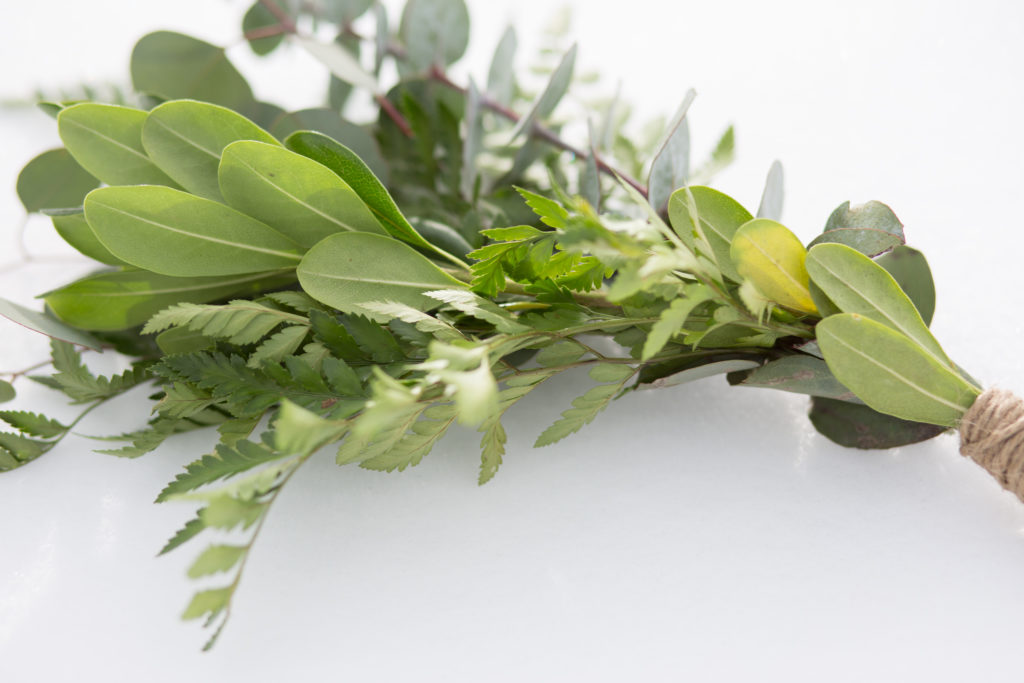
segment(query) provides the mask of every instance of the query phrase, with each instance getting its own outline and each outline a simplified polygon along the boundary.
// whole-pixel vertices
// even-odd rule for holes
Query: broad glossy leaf
[[[575,43],[567,52],[551,75],[544,89],[533,102],[528,113],[521,118],[513,129],[510,142],[515,140],[524,132],[528,134],[535,123],[543,122],[554,110],[568,90],[572,80],[577,50]]]
[[[294,267],[301,259],[301,247],[274,229],[222,204],[170,188],[153,186],[99,188],[91,193],[85,199],[86,218],[99,239],[114,255],[135,266],[161,274],[184,277],[230,275]]]
[[[142,144],[142,131],[147,115],[145,111],[121,106],[92,103],[82,103],[63,109],[58,116],[58,132],[68,151],[86,171],[103,182],[112,185],[150,184],[174,186],[174,182],[151,161]]]
[[[767,388],[860,403],[859,399],[847,388],[840,383],[831,372],[824,360],[807,355],[790,355],[771,361],[748,372],[729,377],[729,384]]]
[[[740,227],[753,219],[752,215],[734,199],[712,188],[700,186],[692,186],[678,190],[673,194],[668,203],[668,215],[673,228],[688,245],[694,245],[694,219],[690,211],[690,203],[685,193],[689,192],[700,220],[701,230],[712,249],[718,266],[722,273],[734,281],[739,282],[741,277],[734,264],[730,253],[733,237]]]
[[[16,398],[16,391],[13,385],[9,382],[4,380],[0,380],[0,403],[8,402]]]
[[[808,290],[808,274],[804,264],[807,253],[799,239],[786,227],[772,220],[758,218],[746,223],[734,234],[730,251],[731,260],[740,276],[750,281],[764,297],[784,307],[805,313],[815,313],[816,309]]]
[[[465,284],[454,279],[410,247],[389,237],[364,233],[349,232],[336,234],[321,241],[306,254],[298,268],[299,282],[305,291],[318,300],[344,312],[363,312],[359,304],[377,301],[402,303],[422,311],[430,310],[440,305],[437,300],[424,296],[424,292],[452,288],[466,288]]]
[[[312,56],[326,66],[333,76],[356,87],[365,89],[375,95],[381,94],[381,89],[375,77],[364,70],[356,57],[336,42],[322,42],[314,39],[302,37],[297,37],[293,39]]]
[[[511,101],[515,91],[514,58],[517,48],[517,37],[513,26],[508,26],[503,34],[496,48],[489,67],[486,92],[494,101],[507,106]]]
[[[79,207],[87,193],[98,186],[100,182],[79,165],[66,149],[60,148],[46,151],[29,161],[19,173],[16,186],[19,199],[28,212],[35,212],[44,209]]]
[[[814,239],[808,246],[808,249],[818,244],[831,243],[837,243],[846,245],[868,256],[877,256],[904,243],[898,236],[888,232],[872,229],[850,228],[842,228],[823,233]]]
[[[905,245],[897,247],[891,251],[876,258],[874,261],[886,269],[914,304],[926,325],[930,325],[935,309],[936,296],[933,278],[926,259],[922,252]]]
[[[168,31],[158,31],[145,36],[138,41],[132,52],[130,68],[135,91],[152,94],[166,100],[191,99],[219,104],[234,110],[243,110],[254,102],[253,93],[247,82],[228,59],[224,49],[187,35]]]
[[[286,147],[325,166],[334,172],[356,192],[390,235],[416,246],[439,251],[417,232],[401,212],[384,186],[365,163],[350,149],[326,136],[313,132],[300,131],[289,136],[285,141]]]
[[[868,257],[849,247],[838,244],[824,244],[813,247],[808,254],[806,266],[817,287],[843,312],[860,314],[900,332],[915,342],[940,362],[950,365],[950,361],[928,328],[914,305],[887,271]]]
[[[648,200],[654,209],[660,211],[664,209],[672,193],[686,184],[690,169],[690,136],[686,114],[696,95],[695,91],[691,89],[687,93],[682,104],[670,124],[662,140],[656,147],[657,151],[652,162],[648,183]]]
[[[834,230],[847,229],[868,229],[886,232],[898,237],[901,243],[905,240],[903,226],[889,206],[877,201],[870,201],[864,204],[851,207],[850,201],[846,201],[834,210],[828,218],[823,232],[827,233]]]
[[[464,54],[469,41],[469,13],[463,0],[408,0],[402,14],[399,33],[406,47],[408,61],[417,69],[425,71],[435,64],[445,66],[456,61]]]
[[[269,288],[285,286],[294,281],[294,273],[262,273],[224,277],[203,277],[185,278],[162,275],[141,270],[131,269],[88,276],[44,295],[47,304],[58,318],[76,327],[96,331],[113,331],[135,327],[143,324],[156,313],[177,303],[205,303],[244,294],[254,294]]]
[[[246,11],[242,21],[242,31],[247,34],[252,31],[270,27],[278,26],[279,22],[263,3],[257,1]],[[265,56],[277,48],[284,41],[284,33],[276,35],[248,40],[249,46],[256,55]]]
[[[50,217],[54,226],[59,235],[71,246],[83,254],[99,262],[110,265],[126,265],[126,263],[112,254],[98,239],[82,213]]]
[[[905,420],[878,412],[865,405],[821,397],[812,397],[809,417],[816,430],[830,440],[844,447],[866,449],[887,449],[920,442],[934,437],[946,431],[945,427],[924,423]]]
[[[770,167],[757,213],[757,218],[765,218],[777,221],[781,220],[784,201],[784,173],[782,165],[779,161],[774,161]]]
[[[0,315],[20,325],[55,339],[97,350],[101,348],[101,342],[91,335],[85,332],[74,328],[45,313],[32,310],[10,301],[0,298]]]
[[[219,171],[222,193],[232,207],[269,225],[304,247],[311,247],[326,236],[343,231],[386,233],[360,198],[337,174],[313,160],[279,146],[250,141],[239,141],[224,149]]]
[[[315,131],[339,142],[354,152],[371,170],[375,175],[386,180],[388,173],[388,167],[373,136],[363,127],[346,120],[335,110],[323,108],[313,108],[287,113],[278,118],[270,129],[272,134],[282,141],[296,131]]]
[[[820,322],[816,327],[817,338],[829,368],[839,381],[850,389],[871,408],[902,419],[951,427],[956,425],[980,393],[951,368],[940,362],[905,335],[883,324],[861,315],[845,313],[832,316]]]
[[[189,100],[176,100],[159,105],[149,113],[142,131],[142,143],[150,159],[181,186],[193,194],[218,201],[222,200],[218,182],[218,166],[222,152],[226,146],[239,140],[254,140],[278,146],[276,139],[243,116],[221,106]]]

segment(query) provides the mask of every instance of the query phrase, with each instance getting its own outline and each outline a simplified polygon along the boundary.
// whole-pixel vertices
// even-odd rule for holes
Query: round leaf
[[[408,0],[402,15],[399,32],[406,46],[408,59],[416,69],[427,70],[434,64],[445,65],[453,63],[463,55],[469,43],[469,13],[463,0]]]
[[[772,220],[759,218],[749,221],[739,228],[733,237],[730,252],[730,257],[740,276],[750,281],[761,295],[781,306],[805,313],[815,313],[816,309],[808,289],[809,276],[805,267],[806,251],[798,238],[786,227]]]
[[[0,380],[0,403],[8,402],[16,398],[16,391],[13,385],[9,381]]]
[[[140,186],[99,188],[90,193],[85,200],[86,218],[99,239],[114,255],[135,266],[161,274],[185,277],[240,274],[293,267],[301,260],[301,247],[272,228],[219,203],[166,187]]]
[[[46,151],[29,161],[20,172],[17,179],[17,194],[27,212],[35,212],[40,210],[81,206],[85,195],[100,184],[98,180],[83,169],[65,149],[55,149]]]
[[[306,254],[298,268],[299,282],[305,291],[318,300],[344,312],[364,312],[359,305],[370,302],[395,302],[405,304],[421,311],[431,310],[440,304],[437,300],[424,296],[424,292],[442,289],[465,288],[465,284],[453,278],[410,247],[389,237],[353,232],[336,234],[321,241]]]

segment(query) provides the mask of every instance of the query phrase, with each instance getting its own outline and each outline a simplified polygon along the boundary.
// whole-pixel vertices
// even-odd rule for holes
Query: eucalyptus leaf
[[[809,418],[816,430],[830,440],[844,447],[866,449],[889,449],[920,442],[934,437],[946,431],[944,427],[930,424],[905,420],[878,412],[867,406],[823,397],[812,397]]]
[[[463,198],[469,202],[473,202],[478,172],[475,160],[481,151],[483,138],[482,109],[481,95],[474,81],[470,79],[466,103],[465,118],[466,134],[463,141],[462,152],[462,171],[460,179],[460,191]]]
[[[729,377],[730,384],[774,389],[813,396],[821,396],[843,401],[861,402],[852,392],[836,380],[824,360],[807,355],[791,355],[773,360],[748,372],[738,373]]]
[[[101,183],[78,164],[66,149],[59,148],[46,151],[35,157],[24,166],[18,175],[16,189],[19,199],[29,213],[46,209],[79,207],[87,193]]]
[[[905,241],[903,226],[890,207],[880,202],[872,200],[864,204],[851,207],[851,203],[847,201],[836,208],[828,218],[823,232],[827,233],[835,230],[850,229],[865,229],[882,231],[898,237],[901,243]]]
[[[112,265],[127,265],[124,261],[113,255],[98,239],[82,213],[72,214],[73,215],[52,216],[51,219],[58,234],[71,246],[88,257],[105,264]]]
[[[100,188],[89,194],[85,201],[85,217],[101,242],[117,257],[140,268],[162,274],[182,277],[227,275],[265,271],[296,266],[301,259],[302,249],[298,244],[266,225],[219,203],[166,187],[140,186]]]
[[[542,122],[551,115],[568,90],[572,80],[577,50],[575,43],[565,54],[558,65],[552,73],[546,85],[533,102],[527,114],[520,118],[514,128],[510,137],[509,144],[517,139],[521,134],[530,132],[535,124]]]
[[[917,309],[893,278],[884,268],[854,249],[840,244],[824,244],[813,247],[808,254],[806,265],[815,283],[829,299],[843,312],[860,314],[900,332],[918,344],[938,361],[949,366],[951,362],[929,330]]]
[[[386,182],[388,175],[388,165],[382,156],[378,144],[371,134],[363,127],[346,120],[335,110],[323,108],[313,108],[287,113],[277,119],[270,130],[277,139],[284,140],[295,131],[315,131],[339,142],[356,154],[374,174]]]
[[[63,109],[58,116],[58,130],[64,145],[77,162],[91,175],[103,182],[112,185],[148,184],[174,186],[174,182],[150,160],[142,144],[142,130],[148,114],[138,109],[113,105],[90,103],[82,103]]]
[[[283,287],[295,281],[294,273],[271,272],[223,277],[174,277],[133,269],[128,269],[87,276],[44,295],[44,300],[58,318],[75,327],[92,331],[113,331],[132,328],[143,324],[159,311],[179,303],[205,303],[240,295],[254,295],[266,289]]]
[[[733,237],[730,253],[731,259],[741,277],[750,281],[765,298],[787,308],[804,313],[814,313],[816,309],[808,290],[809,279],[805,264],[807,253],[799,239],[783,225],[769,219],[757,218],[746,223],[738,229]]]
[[[249,85],[227,57],[224,49],[187,35],[168,31],[158,31],[145,36],[138,41],[132,52],[130,67],[133,86],[136,91],[155,95],[165,100],[190,99],[218,104],[237,111],[244,110],[255,102]]]
[[[279,22],[272,12],[261,2],[257,0],[245,13],[242,20],[242,31],[247,34],[255,30],[278,26]],[[259,38],[247,39],[249,46],[256,55],[265,56],[280,46],[284,39],[283,30],[280,34]]]
[[[218,166],[222,152],[227,145],[239,140],[252,140],[277,145],[275,138],[240,114],[217,105],[189,100],[176,100],[159,105],[149,113],[142,131],[142,143],[148,155],[164,172],[192,194],[222,202],[218,181]]]
[[[360,304],[377,301],[402,303],[421,311],[435,309],[440,302],[424,295],[428,291],[467,287],[463,283],[450,276],[410,247],[389,237],[364,233],[351,232],[335,234],[321,241],[306,254],[298,268],[299,281],[303,289],[315,299],[344,312],[364,312]]]
[[[325,166],[334,172],[356,192],[389,234],[410,244],[427,249],[452,260],[458,265],[465,267],[463,263],[427,241],[413,227],[401,212],[384,186],[363,161],[350,149],[326,136],[315,132],[301,131],[288,136],[285,143],[288,148]]]
[[[496,48],[489,67],[486,92],[496,103],[506,106],[510,104],[515,92],[514,59],[517,48],[517,36],[513,27],[509,25],[504,32]]]
[[[774,161],[770,167],[757,213],[757,218],[765,218],[777,221],[781,220],[784,201],[784,173],[782,165],[779,161]]]
[[[406,59],[416,70],[425,71],[435,65],[444,66],[454,63],[464,54],[469,42],[469,13],[463,0],[407,0],[400,21],[399,33],[406,47]]]
[[[32,310],[0,297],[0,315],[22,326],[55,339],[97,350],[101,349],[102,343],[91,335],[83,331],[74,328],[45,313]]]
[[[336,42],[323,42],[310,38],[297,36],[293,38],[306,52],[326,66],[333,76],[356,87],[364,89],[375,95],[381,95],[382,91],[376,78],[364,69],[356,57]]]
[[[831,243],[837,243],[846,245],[870,257],[881,254],[903,244],[902,239],[898,236],[882,230],[857,228],[841,228],[828,231],[815,238],[808,246],[808,249],[818,244]]]
[[[374,0],[323,0],[323,7],[324,17],[330,21],[340,25],[347,25],[365,13],[374,4]]]
[[[666,206],[672,193],[686,184],[690,170],[690,137],[686,114],[696,95],[695,91],[691,89],[686,94],[683,102],[668,127],[662,140],[656,147],[657,151],[652,162],[648,182],[648,200],[655,210],[662,211]]]
[[[10,382],[4,380],[0,380],[0,403],[8,402],[16,398],[16,390]]]
[[[930,325],[935,311],[936,295],[934,282],[930,268],[923,253],[904,244],[895,248],[891,251],[876,258],[875,262],[887,270],[904,292],[914,304],[926,325]]]
[[[695,218],[691,213],[691,205],[687,193],[692,197],[693,205],[699,218],[701,230],[712,250],[719,270],[727,277],[736,282],[742,279],[733,262],[730,251],[734,235],[741,226],[753,219],[752,215],[734,199],[712,188],[701,186],[692,186],[675,191],[668,202],[668,213],[670,222],[674,230],[687,245],[694,245]]]
[[[219,171],[222,193],[232,207],[269,225],[304,247],[311,247],[326,236],[342,231],[361,231],[385,234],[384,230],[360,198],[338,175],[315,161],[279,146],[251,141],[238,141],[224,149]]]
[[[821,320],[816,329],[819,344],[829,368],[838,380],[874,410],[903,419],[951,427],[956,426],[981,392],[967,382],[953,369],[942,363],[905,335],[868,317],[851,313],[844,313]]]
[[[652,379],[642,376],[638,382],[637,388],[642,389],[666,388],[718,375],[744,371],[758,367],[759,362],[748,359],[727,359],[725,360],[714,360],[692,365],[676,372]]]

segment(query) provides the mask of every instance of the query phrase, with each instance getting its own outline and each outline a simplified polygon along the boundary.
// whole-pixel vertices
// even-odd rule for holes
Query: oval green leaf
[[[0,403],[8,402],[16,398],[16,391],[13,385],[9,382],[4,380],[0,380]]]
[[[142,144],[142,131],[147,115],[146,111],[122,106],[92,103],[82,103],[65,108],[58,114],[58,131],[67,150],[86,171],[103,182],[112,185],[152,184],[175,186],[174,182],[151,161]]]
[[[815,284],[842,312],[860,314],[900,332],[915,342],[941,363],[952,364],[926,325],[917,309],[893,278],[884,268],[851,247],[840,244],[820,244],[808,251],[806,266]]]
[[[730,258],[740,276],[750,281],[761,295],[779,305],[799,312],[813,314],[817,310],[808,289],[809,278],[805,265],[807,252],[797,236],[784,226],[772,220],[760,218],[745,223],[735,232],[730,249]]]
[[[66,149],[59,148],[46,151],[34,158],[26,164],[18,175],[16,189],[19,198],[27,212],[35,212],[44,209],[79,207],[87,193],[101,183],[78,164]]]
[[[437,307],[441,302],[423,295],[427,291],[456,288],[465,289],[466,285],[450,276],[410,247],[389,237],[365,233],[350,232],[332,235],[314,246],[303,259],[297,270],[300,284],[305,291],[317,300],[344,312],[364,312],[360,305],[364,303],[391,301],[408,305],[421,311],[427,311]]]
[[[386,235],[383,228],[357,194],[334,172],[313,160],[279,146],[251,141],[239,141],[231,144],[224,149],[219,169],[220,191],[232,207],[269,225],[305,247],[310,247],[329,235],[345,231],[372,232]]]
[[[272,12],[261,2],[256,1],[247,11],[243,17],[242,28],[244,35],[257,30],[279,26],[279,22]],[[265,56],[278,47],[284,41],[284,31],[279,34],[260,38],[247,39],[249,45],[253,52],[260,56]]]
[[[368,130],[343,118],[337,110],[325,108],[311,108],[284,114],[277,118],[269,130],[277,139],[284,140],[293,133],[299,131],[314,131],[339,142],[356,154],[377,177],[387,181],[388,166],[381,154],[379,146]]]
[[[94,350],[100,350],[102,345],[99,340],[85,332],[74,328],[45,313],[32,310],[10,301],[0,298],[0,315],[20,325],[55,339],[90,348]]]
[[[742,279],[731,259],[731,246],[733,238],[740,227],[753,219],[751,213],[731,197],[711,188],[702,186],[692,186],[675,191],[669,200],[668,207],[669,220],[675,232],[691,247],[695,244],[693,233],[699,230],[713,250],[713,255],[719,268],[724,275],[737,283]],[[692,215],[687,191],[692,198],[696,217]],[[695,222],[699,217],[699,225]]]
[[[880,202],[872,200],[864,204],[851,207],[850,201],[846,201],[834,210],[828,218],[823,232],[827,233],[831,231],[845,229],[869,229],[882,231],[898,237],[901,243],[905,241],[904,237],[903,226],[890,207]]]
[[[956,425],[980,393],[951,368],[940,362],[909,338],[886,325],[859,314],[845,313],[826,318],[816,328],[818,341],[829,368],[838,380],[874,410],[906,420],[952,427]]]
[[[866,449],[887,449],[920,442],[934,437],[946,431],[944,427],[930,424],[905,420],[881,413],[867,406],[829,398],[814,396],[811,401],[809,419],[817,431],[830,440],[844,447]]]
[[[874,261],[886,269],[914,304],[926,325],[930,325],[933,317],[936,303],[936,293],[931,270],[923,253],[904,244],[876,258]]]
[[[224,148],[237,140],[256,140],[274,145],[278,144],[274,137],[238,113],[217,105],[189,100],[176,100],[159,105],[149,113],[142,130],[142,143],[150,159],[179,184],[193,194],[218,201],[222,200],[218,182],[218,165]]]
[[[272,228],[225,205],[170,188],[153,186],[99,188],[90,193],[85,200],[85,217],[101,242],[116,256],[133,265],[156,273],[182,277],[227,275],[249,273],[293,267],[301,260],[302,247]]]
[[[469,44],[469,15],[464,0],[410,0],[406,3],[401,19],[399,33],[406,47],[408,60],[416,69],[425,70],[436,64],[440,66],[450,65],[462,56]]]
[[[286,286],[295,280],[293,272],[275,272],[226,277],[206,277],[186,278],[174,277],[133,269],[88,276],[44,295],[47,304],[58,318],[78,328],[95,331],[116,331],[142,325],[157,312],[178,303],[205,303],[240,295],[255,294],[270,288]]]
[[[145,36],[138,41],[132,52],[130,67],[134,90],[154,95],[166,100],[181,99],[193,99],[222,105],[235,110],[243,110],[253,102],[253,93],[247,82],[227,58],[224,49],[183,34],[166,31],[158,31]]]
[[[292,134],[285,141],[286,147],[325,166],[342,178],[364,202],[389,234],[412,245],[433,251],[463,268],[467,265],[424,239],[406,219],[384,186],[365,163],[351,149],[324,135],[309,131],[301,131]]]
[[[867,228],[842,228],[828,231],[814,239],[808,246],[808,249],[818,244],[831,243],[837,243],[846,245],[870,257],[886,252],[903,244],[902,239],[898,236],[885,231]]]
[[[88,257],[105,264],[112,265],[127,265],[126,263],[112,254],[98,239],[82,213],[68,215],[52,216],[51,219],[58,234],[71,246]]]
[[[746,373],[729,376],[729,384],[776,389],[789,392],[816,396],[821,396],[843,401],[851,401],[860,403],[860,399],[838,381],[829,369],[824,360],[813,356],[800,354],[783,357],[769,362]]]

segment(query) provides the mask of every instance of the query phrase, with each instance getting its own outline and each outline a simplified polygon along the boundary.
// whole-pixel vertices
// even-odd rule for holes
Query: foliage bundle
[[[198,512],[162,549],[166,553],[196,538],[212,540],[188,570],[191,578],[227,573],[223,587],[198,591],[183,614],[215,628],[212,643],[225,621],[251,545],[281,489],[304,461],[331,444],[338,463],[391,472],[418,464],[456,421],[481,432],[480,484],[496,475],[505,451],[504,413],[540,385],[569,369],[586,368],[594,384],[538,436],[536,446],[552,444],[589,424],[612,401],[638,388],[666,386],[721,373],[734,385],[772,388],[811,396],[810,420],[821,433],[846,447],[883,448],[921,441],[958,426],[982,389],[949,358],[929,330],[936,295],[925,256],[906,244],[902,224],[885,204],[840,205],[807,247],[781,223],[782,171],[773,165],[757,213],[705,184],[733,158],[731,127],[702,166],[691,169],[686,101],[658,138],[641,144],[625,133],[625,108],[615,100],[598,106],[586,145],[576,147],[562,139],[558,106],[573,82],[576,48],[555,52],[561,38],[553,34],[539,64],[548,82],[530,93],[511,71],[517,38],[510,29],[497,45],[486,83],[458,86],[446,73],[467,47],[470,20],[462,0],[408,0],[396,29],[381,6],[369,0],[322,0],[316,3],[260,1],[247,11],[241,25],[252,50],[261,56],[283,47],[306,50],[331,70],[324,107],[291,112],[258,100],[221,48],[178,33],[160,32],[142,37],[131,56],[133,94],[117,101],[40,102],[54,118],[64,146],[31,159],[18,178],[18,193],[28,212],[44,212],[68,244],[98,263],[94,273],[45,294],[42,313],[0,300],[0,314],[52,337],[52,374],[32,377],[88,410],[130,390],[147,391],[154,401],[152,420],[112,439],[116,457],[139,457],[179,432],[213,427],[220,442],[167,485],[156,501],[190,501]],[[14,430],[0,433],[0,471],[20,467],[47,452],[74,427],[37,414],[5,409],[0,418]],[[120,376],[98,377],[82,362],[83,349],[110,350],[131,357],[131,369]],[[379,116],[358,126],[342,114],[353,92],[369,94]],[[383,86],[385,64],[394,64],[398,82]],[[0,399],[14,399],[13,385],[0,381]]]

